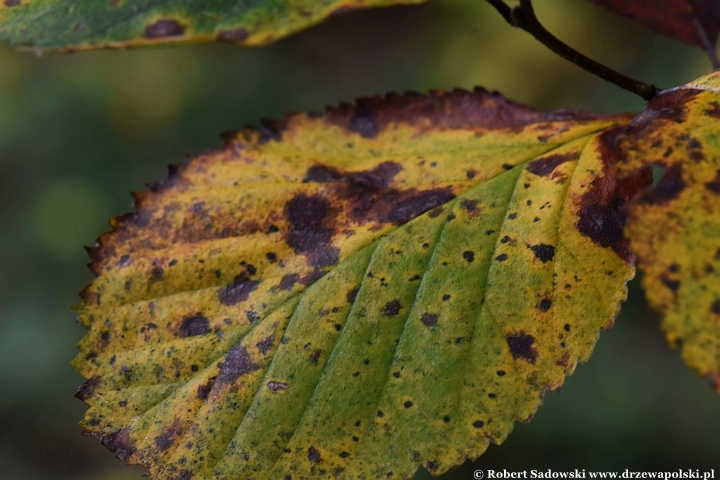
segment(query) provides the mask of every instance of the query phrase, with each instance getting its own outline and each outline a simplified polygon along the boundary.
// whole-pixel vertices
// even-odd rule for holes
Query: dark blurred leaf
[[[275,0],[184,0],[175,0],[159,2],[150,0],[46,0],[42,1],[4,0],[0,5],[0,39],[18,46],[69,52],[83,50],[159,44],[222,41],[243,45],[260,45],[267,44],[322,21],[331,15],[356,9],[404,4],[422,3],[427,0],[300,0],[279,1]]]
[[[696,45],[704,49],[715,45],[720,29],[720,2],[716,0],[590,0],[595,4],[603,6],[615,13],[629,18],[644,24],[659,32]]]

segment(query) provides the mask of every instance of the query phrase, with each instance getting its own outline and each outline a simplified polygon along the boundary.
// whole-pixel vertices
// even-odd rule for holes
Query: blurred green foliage
[[[585,73],[549,52],[525,33],[511,28],[481,0],[434,0],[425,5],[368,11],[342,16],[269,47],[255,50],[219,45],[114,52],[107,51],[41,58],[0,47],[0,393],[0,479],[41,479],[120,480],[141,478],[139,467],[126,467],[95,441],[81,436],[77,425],[85,406],[71,396],[82,380],[68,364],[83,333],[67,306],[78,301],[77,293],[91,278],[82,247],[107,229],[106,218],[130,210],[128,193],[164,177],[166,165],[219,145],[218,133],[266,118],[281,118],[286,111],[321,111],[325,105],[391,91],[485,87],[541,109],[572,108],[606,112],[637,111],[643,101]],[[647,312],[639,287],[632,283],[631,296],[611,333],[602,333],[595,356],[556,393],[549,392],[533,423],[516,426],[516,431],[501,448],[493,447],[475,463],[448,474],[446,478],[469,479],[474,468],[513,469],[611,469],[720,468],[720,399],[666,347],[655,316]],[[586,54],[639,78],[667,88],[690,80],[711,69],[702,51],[659,36],[579,0],[536,0],[538,15],[550,30]],[[431,478],[421,470],[416,478]]]

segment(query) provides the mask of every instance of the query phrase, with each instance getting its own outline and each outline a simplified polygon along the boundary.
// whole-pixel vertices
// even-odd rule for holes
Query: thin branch
[[[658,89],[654,85],[644,83],[610,68],[576,51],[558,39],[542,26],[535,14],[531,0],[520,0],[520,6],[510,7],[502,0],[487,0],[512,26],[522,29],[529,33],[552,51],[587,71],[603,79],[637,95],[648,101],[657,95]]]

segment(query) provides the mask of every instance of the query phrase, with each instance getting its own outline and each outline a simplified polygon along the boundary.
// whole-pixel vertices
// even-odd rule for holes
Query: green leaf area
[[[0,40],[7,41],[16,46],[44,50],[75,51],[102,48],[117,48],[173,42],[198,42],[219,40],[244,45],[260,45],[267,44],[320,22],[332,14],[355,9],[417,3],[425,0],[111,0],[4,0],[0,5]]]

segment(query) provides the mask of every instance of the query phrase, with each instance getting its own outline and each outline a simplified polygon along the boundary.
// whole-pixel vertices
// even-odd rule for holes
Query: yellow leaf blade
[[[308,478],[326,475],[349,478],[408,478],[420,464],[437,474],[481,454],[490,442],[503,442],[516,420],[529,420],[546,389],[559,387],[577,363],[589,358],[600,328],[609,328],[626,293],[625,282],[635,273],[622,231],[622,206],[649,180],[644,170],[622,183],[616,182],[614,166],[602,160],[599,131],[628,121],[624,116],[592,116],[575,112],[540,113],[480,90],[366,99],[318,117],[294,115],[271,129],[241,132],[226,138],[226,149],[200,156],[172,173],[169,180],[136,197],[137,212],[116,219],[91,254],[97,279],[84,291],[79,317],[89,330],[74,365],[89,379],[78,395],[92,405],[82,424],[126,461],[142,463],[155,478]]]

